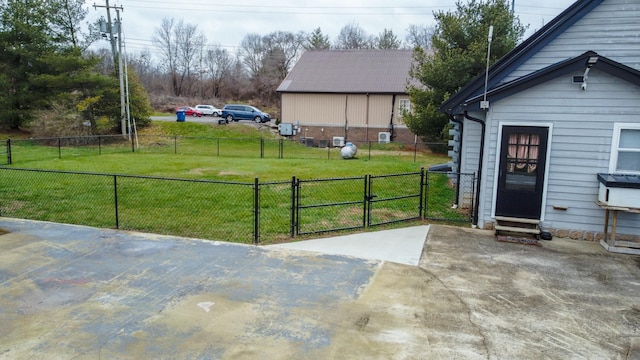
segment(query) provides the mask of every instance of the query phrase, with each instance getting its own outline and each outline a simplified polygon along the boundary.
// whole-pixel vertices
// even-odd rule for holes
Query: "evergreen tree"
[[[82,7],[83,1],[75,0],[7,0],[0,3],[0,127],[15,129],[29,125],[40,115],[54,108],[61,114],[60,122],[70,121],[76,124],[89,122],[95,127],[97,116],[106,116],[116,126],[119,122],[119,85],[116,77],[105,76],[96,71],[100,59],[94,56],[83,55],[80,44],[79,23],[87,13]],[[148,122],[149,106],[144,107],[144,100],[132,104],[132,113],[146,114]],[[142,93],[139,98],[146,99],[146,93]],[[47,122],[55,120],[48,116]],[[75,116],[70,116],[68,112],[73,112]]]
[[[376,44],[378,49],[399,49],[402,45],[402,41],[398,39],[396,35],[394,34],[392,30],[388,29],[384,29],[380,34],[376,40]]]
[[[330,49],[331,45],[329,39],[329,37],[323,34],[319,26],[318,28],[314,29],[307,39],[307,43],[305,47],[306,50],[326,50]]]
[[[440,11],[435,13],[436,27],[432,42],[433,54],[421,47],[415,47],[413,56],[414,61],[410,75],[423,86],[409,85],[408,90],[413,107],[412,113],[403,115],[403,120],[415,134],[428,141],[441,141],[443,137],[443,130],[449,121],[444,114],[438,112],[437,108],[450,96],[475,77],[485,71],[489,27],[494,26],[490,63],[494,62],[514,48],[526,29],[510,11],[510,7],[506,0],[469,0],[468,4],[457,3],[455,12],[446,12]]]

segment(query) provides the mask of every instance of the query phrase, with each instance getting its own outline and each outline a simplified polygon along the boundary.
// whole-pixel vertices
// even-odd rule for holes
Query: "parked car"
[[[222,117],[228,122],[242,120],[251,120],[257,123],[269,122],[271,119],[269,114],[262,111],[255,107],[247,105],[232,104],[228,104],[223,107],[222,112]]]
[[[194,116],[201,117],[204,115],[203,114],[200,110],[187,106],[184,106],[176,108],[176,113],[180,111],[184,111],[186,116]]]
[[[222,114],[222,110],[215,107],[216,106],[210,105],[196,105],[195,108],[200,111],[205,115],[209,115],[218,117]]]

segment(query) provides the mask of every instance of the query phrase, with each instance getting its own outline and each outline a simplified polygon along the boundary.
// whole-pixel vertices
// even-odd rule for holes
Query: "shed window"
[[[409,99],[400,99],[399,102],[400,117],[405,112],[410,113],[411,111],[411,103]]]
[[[640,124],[616,123],[614,127],[610,165],[610,172],[617,173],[627,173],[640,174]]]

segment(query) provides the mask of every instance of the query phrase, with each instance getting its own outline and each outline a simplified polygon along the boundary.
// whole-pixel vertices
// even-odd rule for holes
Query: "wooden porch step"
[[[495,218],[497,222],[501,222],[520,223],[533,224],[538,225],[540,222],[540,220],[536,219],[519,218],[509,217],[500,216],[496,216]]]
[[[537,228],[528,228],[511,226],[499,225],[495,225],[495,228],[496,232],[522,233],[529,234],[539,235],[540,233],[540,229],[536,227]]]

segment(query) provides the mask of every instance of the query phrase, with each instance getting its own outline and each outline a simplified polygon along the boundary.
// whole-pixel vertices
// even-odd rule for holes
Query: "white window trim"
[[[398,104],[399,116],[402,117],[403,110],[405,110],[405,107],[402,106],[403,102],[407,102],[408,103],[408,107],[407,109],[410,114],[411,110],[411,104],[412,106],[410,99],[400,99]]]
[[[612,138],[610,156],[609,169],[609,173],[632,174],[640,174],[640,171],[620,171],[616,170],[616,165],[618,161],[618,154],[620,149],[618,145],[620,140],[621,129],[622,130],[630,129],[635,130],[640,130],[640,123],[614,123],[613,134]]]

